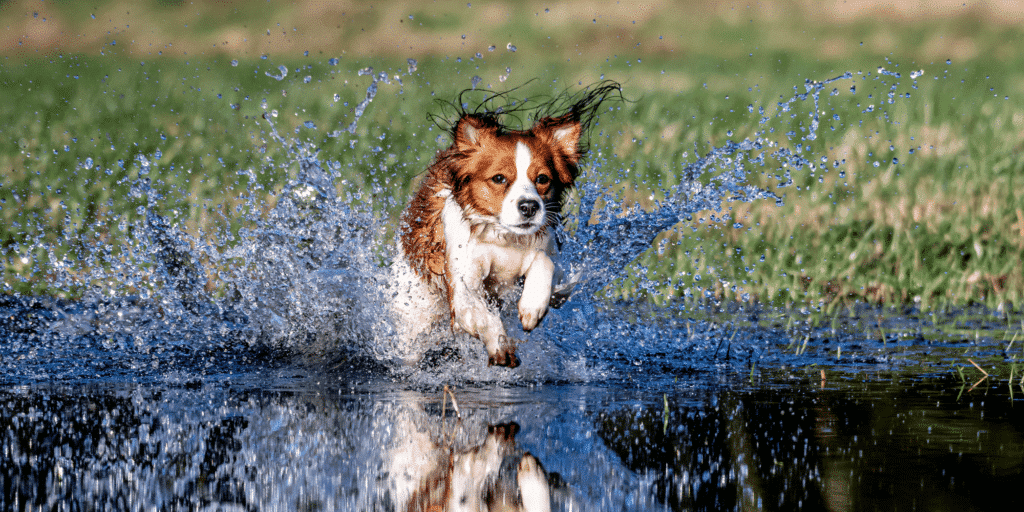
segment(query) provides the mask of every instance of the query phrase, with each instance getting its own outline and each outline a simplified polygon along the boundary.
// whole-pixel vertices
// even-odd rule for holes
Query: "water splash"
[[[68,346],[83,340],[98,346],[147,355],[174,349],[199,354],[211,348],[267,347],[325,361],[369,360],[414,381],[430,384],[458,381],[591,381],[627,375],[638,367],[678,368],[730,354],[724,326],[703,325],[697,333],[677,321],[670,307],[639,323],[629,320],[639,314],[631,307],[606,307],[600,296],[665,232],[690,221],[698,211],[720,211],[732,201],[782,200],[774,191],[750,185],[753,174],[770,173],[780,189],[792,185],[792,172],[825,168],[829,159],[811,148],[821,127],[822,102],[838,94],[834,82],[852,79],[853,72],[820,81],[807,80],[791,97],[775,102],[775,113],[750,105],[760,130],[743,140],[727,140],[678,169],[679,184],[661,191],[663,198],[647,208],[624,207],[598,177],[617,173],[597,156],[580,182],[578,207],[565,213],[565,228],[558,230],[563,267],[569,270],[570,299],[531,334],[517,333],[526,342],[519,352],[523,365],[515,370],[489,368],[478,341],[442,333],[422,369],[394,368],[395,350],[388,311],[390,296],[387,263],[394,255],[389,219],[367,203],[361,191],[346,182],[339,163],[322,157],[313,142],[283,136],[276,130],[274,111],[264,101],[264,123],[271,143],[280,146],[293,177],[271,196],[259,186],[253,168],[238,171],[250,187],[239,200],[238,232],[196,233],[184,228],[184,212],[165,212],[172,199],[153,182],[163,156],[159,151],[125,163],[135,171],[123,180],[138,207],[115,218],[116,233],[131,243],[120,248],[68,239],[44,246],[54,288],[72,291],[82,297],[77,303],[45,302],[47,342],[37,346]],[[388,74],[365,67],[358,74],[372,79],[346,130],[351,135],[383,83],[392,83]],[[776,135],[771,120],[791,126],[796,105],[807,102],[807,125]],[[744,346],[749,357],[767,357],[756,343]],[[514,311],[505,311],[509,325],[516,325]],[[656,286],[656,277],[642,278],[646,286]],[[879,69],[879,75],[894,80],[900,77]],[[409,59],[409,73],[416,72],[416,61]],[[81,166],[93,166],[88,157]]]

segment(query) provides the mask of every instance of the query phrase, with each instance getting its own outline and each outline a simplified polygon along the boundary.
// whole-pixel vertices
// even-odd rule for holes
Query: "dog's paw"
[[[496,350],[488,355],[488,366],[503,366],[513,368],[519,366],[520,362],[519,358],[515,354],[515,341],[507,337],[502,336]]]
[[[546,302],[539,304],[530,305],[525,303],[525,301],[521,301],[519,305],[519,316],[523,329],[528,332],[537,327],[547,312],[548,306]]]

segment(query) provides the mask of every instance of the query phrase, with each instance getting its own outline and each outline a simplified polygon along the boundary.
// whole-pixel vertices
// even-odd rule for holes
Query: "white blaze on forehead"
[[[526,144],[520,141],[516,143],[515,155],[516,178],[506,194],[499,217],[499,222],[507,227],[512,227],[512,231],[521,234],[533,233],[543,224],[544,214],[544,207],[543,202],[528,174],[528,169],[532,160],[532,152]],[[539,210],[531,219],[524,219],[519,210],[519,205],[521,200],[532,200],[538,202]]]
[[[517,171],[517,180],[526,179],[526,173],[532,158],[532,154],[528,146],[521,142],[517,142],[515,154],[515,164]]]
[[[535,197],[539,199],[535,187],[528,174],[528,169],[532,159],[532,154],[528,146],[521,141],[516,144],[515,156],[516,178],[507,195],[507,199],[517,203],[519,198]]]

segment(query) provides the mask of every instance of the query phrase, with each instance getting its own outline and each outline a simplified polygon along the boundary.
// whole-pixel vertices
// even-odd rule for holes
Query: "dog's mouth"
[[[521,223],[512,225],[502,224],[502,227],[515,234],[522,235],[528,235],[536,232],[542,227],[542,223],[534,221],[527,221]]]

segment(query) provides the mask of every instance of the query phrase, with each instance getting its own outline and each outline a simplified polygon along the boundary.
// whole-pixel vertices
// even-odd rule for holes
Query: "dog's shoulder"
[[[437,276],[444,274],[446,246],[443,213],[445,202],[451,191],[450,169],[440,160],[428,170],[423,182],[403,213],[400,226],[400,242],[404,253],[413,269],[424,278],[428,278],[430,273]]]

